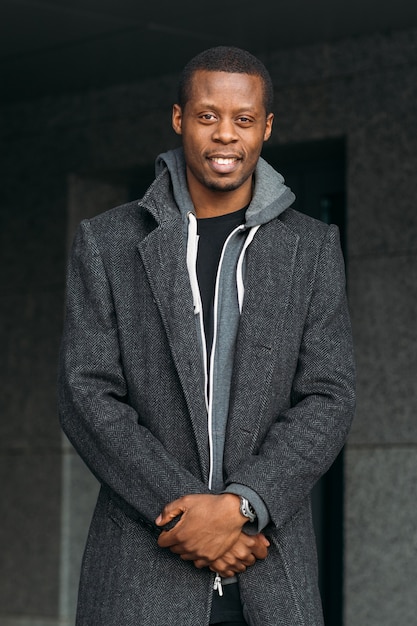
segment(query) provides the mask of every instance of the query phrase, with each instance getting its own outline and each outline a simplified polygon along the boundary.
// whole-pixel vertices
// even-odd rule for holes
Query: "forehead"
[[[226,103],[232,103],[237,106],[256,108],[263,106],[263,84],[262,80],[259,76],[241,73],[234,73],[219,71],[215,71],[197,70],[192,76],[190,84],[190,88],[188,102],[192,103],[203,102],[216,104],[221,102]]]

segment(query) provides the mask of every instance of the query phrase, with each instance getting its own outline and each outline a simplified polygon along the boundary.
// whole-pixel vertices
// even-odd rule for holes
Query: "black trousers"
[[[214,626],[247,626],[243,613],[239,590],[238,583],[233,583],[231,584],[223,585],[223,595],[220,596],[214,593],[213,597],[211,614],[210,619],[210,624]]]

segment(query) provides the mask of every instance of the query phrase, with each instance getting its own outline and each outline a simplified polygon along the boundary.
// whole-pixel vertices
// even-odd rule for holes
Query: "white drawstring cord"
[[[188,227],[187,250],[187,266],[189,275],[193,298],[194,314],[197,315],[200,311],[200,306],[201,302],[197,277],[197,273],[196,264],[198,248],[198,241],[199,237],[197,233],[197,220],[195,216],[192,212],[188,212]]]
[[[249,246],[253,239],[260,225],[258,225],[251,228],[247,236],[242,250],[239,257],[236,270],[237,296],[238,296],[239,312],[242,313],[244,294],[243,267],[243,264],[247,247]]]

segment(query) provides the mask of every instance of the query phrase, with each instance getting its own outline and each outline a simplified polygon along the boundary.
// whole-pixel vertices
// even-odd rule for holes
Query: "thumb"
[[[180,500],[176,500],[167,504],[157,518],[156,517],[155,524],[158,526],[163,526],[167,524],[175,518],[181,516],[185,510],[185,506],[181,505]]]

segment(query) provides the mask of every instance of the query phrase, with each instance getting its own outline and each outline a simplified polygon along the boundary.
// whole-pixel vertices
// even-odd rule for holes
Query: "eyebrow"
[[[196,108],[201,109],[211,109],[216,110],[222,107],[213,103],[209,101],[203,101],[201,102],[196,103]],[[239,107],[235,109],[238,112],[242,112],[254,111],[258,110],[252,106],[254,105],[245,104],[243,105],[239,105]]]

